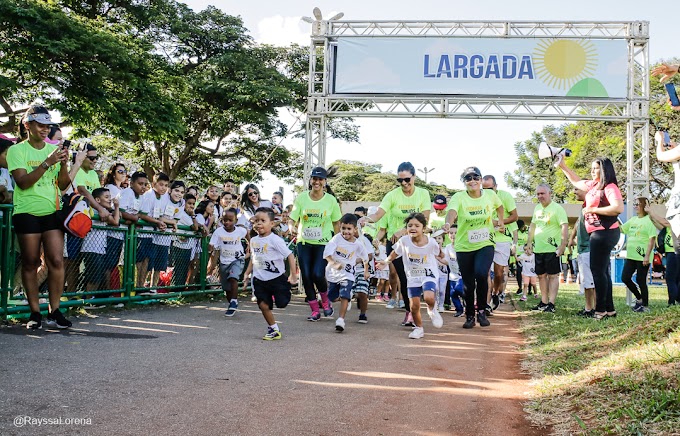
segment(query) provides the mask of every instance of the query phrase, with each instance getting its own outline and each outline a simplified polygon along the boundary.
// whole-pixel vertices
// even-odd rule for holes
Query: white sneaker
[[[345,327],[345,322],[343,318],[338,318],[336,321],[335,325],[336,331],[340,332],[344,331]]]
[[[253,296],[251,298],[251,302],[256,303],[257,301],[257,297]]]
[[[386,307],[387,309],[391,309],[395,308],[396,304],[396,301],[394,299],[390,299],[387,304]]]
[[[349,312],[351,309],[352,305],[352,301],[351,298],[348,302],[347,311]]]
[[[437,328],[441,328],[443,325],[443,319],[439,312],[435,310],[431,311],[428,309],[427,311],[430,318],[434,327]]]
[[[399,303],[399,308],[401,309],[405,308],[405,304],[403,300],[400,300]]]
[[[424,331],[423,327],[415,327],[409,335],[409,338],[414,339],[419,339],[424,337]]]

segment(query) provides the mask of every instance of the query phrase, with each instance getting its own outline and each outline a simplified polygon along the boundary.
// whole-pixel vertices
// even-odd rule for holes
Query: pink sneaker
[[[404,320],[401,325],[403,326],[414,327],[416,327],[415,326],[411,312],[406,312],[406,314]]]
[[[520,301],[527,301],[527,297],[526,296],[522,296],[520,299]]]

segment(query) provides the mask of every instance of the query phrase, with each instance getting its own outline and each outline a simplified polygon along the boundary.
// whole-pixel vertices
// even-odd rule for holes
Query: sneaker
[[[485,311],[479,311],[477,315],[477,322],[481,325],[479,326],[485,327],[490,326],[490,322],[487,318]]]
[[[444,304],[443,308],[444,308],[445,311],[447,311],[451,310],[451,305],[449,304]]]
[[[395,308],[396,304],[396,301],[394,299],[390,299],[387,304],[386,307],[387,309],[391,309]]]
[[[493,315],[493,313],[492,313],[494,309],[488,304],[487,304],[484,310],[486,314],[487,317],[492,317]]]
[[[415,326],[411,312],[406,312],[405,318],[401,324],[402,326],[411,327],[415,327]]]
[[[632,311],[636,312],[640,312],[642,311],[641,308],[643,307],[642,302],[638,301],[636,301],[632,308]]]
[[[525,296],[521,296],[519,300],[525,302],[527,301],[527,297]]]
[[[256,303],[257,301],[257,297],[253,296],[251,298],[251,302]]]
[[[343,332],[345,328],[345,322],[343,318],[339,318],[336,320],[335,327],[336,331],[341,332]]]
[[[461,309],[461,311],[456,311],[456,313],[452,316],[456,317],[460,317],[464,315],[464,313]]]
[[[493,310],[497,310],[500,304],[500,298],[498,294],[493,294],[492,297],[492,304],[491,309]]]
[[[650,310],[647,306],[642,306],[642,308],[640,312],[646,313],[651,311]]]
[[[352,302],[351,298],[348,302],[347,311],[350,311],[352,306]]]
[[[440,312],[440,314],[445,312],[445,308],[444,305],[437,305],[437,310],[439,314]]]
[[[52,328],[65,329],[71,327],[72,323],[67,319],[63,315],[59,309],[55,309],[52,313],[48,314],[45,321],[45,325]]]
[[[231,301],[227,310],[225,313],[225,316],[230,317],[234,316],[238,308],[238,303],[234,301]]]
[[[548,303],[545,307],[543,311],[544,312],[551,313],[555,313],[555,307],[553,303]]]
[[[542,301],[538,303],[539,304],[535,306],[530,310],[535,311],[544,311],[547,306],[547,304],[544,304]]]
[[[30,330],[34,330],[41,329],[42,325],[42,316],[40,312],[31,312],[29,319],[27,323],[26,328]]]
[[[505,292],[503,292],[499,294],[499,299],[501,304],[504,304],[505,302]]]
[[[359,317],[358,323],[365,324],[369,323],[368,322],[368,320],[366,314],[360,314]]]
[[[443,325],[443,319],[439,312],[437,310],[431,311],[428,308],[428,315],[429,315],[432,322],[433,327],[437,328],[441,328]]]
[[[332,305],[329,304],[329,308],[328,309],[324,309],[324,316],[327,317],[332,317],[334,313],[334,309],[333,309]]]
[[[315,322],[319,320],[321,316],[319,312],[314,312],[306,319],[309,321]]]
[[[469,315],[466,317],[466,321],[463,325],[463,328],[468,329],[470,329],[474,327],[475,325],[475,319],[474,315]]]
[[[516,295],[520,295],[524,292],[523,291],[522,289],[518,289],[515,293]]]
[[[114,308],[124,308],[125,306],[125,304],[123,303],[118,303],[112,306]]]
[[[424,337],[424,331],[423,327],[415,327],[409,335],[408,337],[412,339],[419,339]]]
[[[403,300],[400,300],[398,305],[400,309],[404,309],[405,308],[405,304]]]
[[[268,327],[268,329],[267,334],[264,335],[262,339],[268,341],[279,340],[283,337],[282,336],[281,332],[270,327]]]
[[[151,296],[156,294],[158,292],[154,289],[150,289],[148,290],[147,290],[137,293],[137,295],[142,296]]]

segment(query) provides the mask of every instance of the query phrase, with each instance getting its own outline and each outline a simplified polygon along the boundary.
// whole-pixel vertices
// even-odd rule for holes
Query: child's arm
[[[119,202],[117,198],[115,198],[112,200],[114,208],[113,211],[109,216],[106,221],[109,225],[113,226],[117,226],[119,223],[120,217]]]
[[[287,258],[289,265],[290,274],[288,278],[288,282],[293,285],[298,283],[297,271],[296,270],[295,256],[294,256],[293,253],[289,254]]]
[[[390,263],[395,259],[398,257],[396,253],[396,251],[392,251],[388,257],[385,260],[376,262],[376,269],[380,269],[381,270],[385,268]]]
[[[253,266],[253,262],[249,262],[243,277],[243,290],[245,291],[250,281],[249,279],[252,272]],[[294,274],[295,269],[291,269],[291,275]]]
[[[152,217],[143,212],[139,211],[139,218],[140,218],[156,227],[160,230],[165,230],[167,226],[166,223],[158,219]]]
[[[341,263],[334,260],[332,256],[328,255],[330,256],[327,256],[323,259],[327,260],[328,264],[330,267],[338,270],[342,270],[344,267],[345,266]]]

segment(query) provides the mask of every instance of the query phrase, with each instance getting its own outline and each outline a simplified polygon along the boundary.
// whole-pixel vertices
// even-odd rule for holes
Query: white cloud
[[[260,43],[284,46],[294,43],[302,45],[306,45],[310,43],[311,28],[309,23],[302,22],[299,16],[292,17],[288,16],[286,17],[279,15],[264,18],[258,22],[257,29],[256,41]]]

